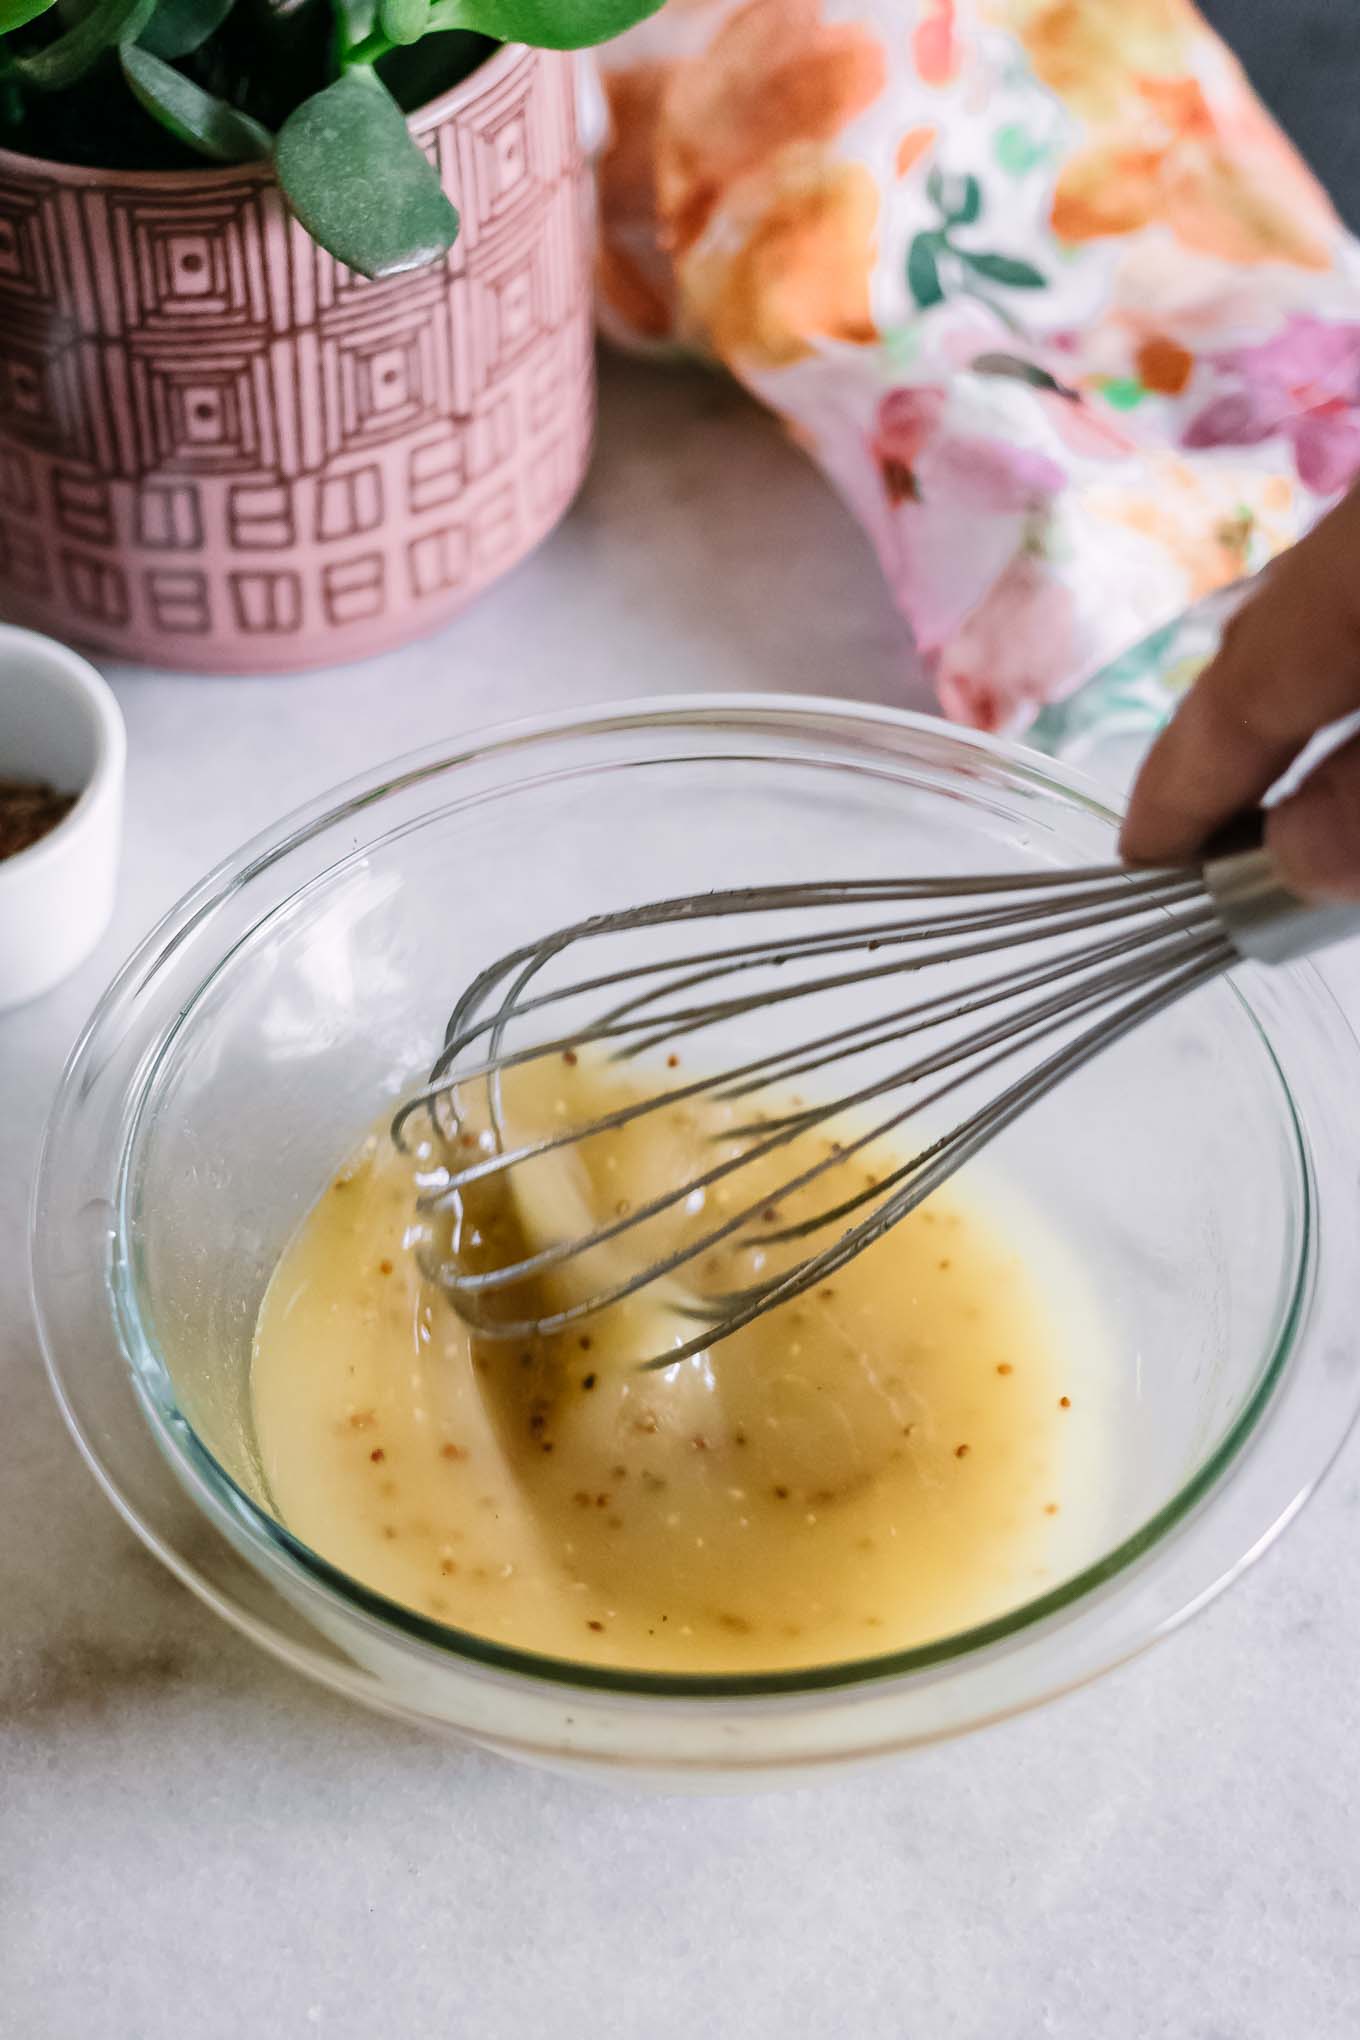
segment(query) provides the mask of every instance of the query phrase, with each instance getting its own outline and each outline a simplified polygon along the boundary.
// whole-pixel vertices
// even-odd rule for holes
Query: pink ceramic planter
[[[578,137],[572,59],[510,45],[411,121],[463,215],[459,241],[439,266],[378,283],[358,278],[316,247],[288,214],[263,168],[139,174],[77,170],[0,151],[0,616],[119,655],[177,668],[243,673],[295,669],[368,655],[434,628],[525,555],[561,516],[585,472],[593,413],[588,166]]]

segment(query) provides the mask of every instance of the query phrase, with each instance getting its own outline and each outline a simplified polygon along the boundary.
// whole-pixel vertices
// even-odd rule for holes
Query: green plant
[[[468,73],[501,41],[568,50],[604,41],[655,10],[661,0],[0,0],[0,146],[65,160],[156,169],[202,157],[222,164],[270,160],[291,209],[320,244],[350,267],[371,278],[395,274],[437,259],[457,238],[458,215],[429,160],[408,132],[405,113]]]

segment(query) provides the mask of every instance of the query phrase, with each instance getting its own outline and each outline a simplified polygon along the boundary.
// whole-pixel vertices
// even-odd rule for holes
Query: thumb
[[[1309,775],[1300,790],[1271,810],[1265,838],[1285,883],[1303,898],[1360,900],[1360,737],[1354,737],[1334,751]]]

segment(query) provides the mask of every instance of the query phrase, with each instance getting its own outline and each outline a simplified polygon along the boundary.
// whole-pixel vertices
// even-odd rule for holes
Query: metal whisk
[[[672,1308],[701,1328],[638,1364],[665,1367],[701,1351],[829,1278],[887,1232],[1006,1127],[1072,1073],[1144,1021],[1244,959],[1277,964],[1360,930],[1360,907],[1307,905],[1280,885],[1256,818],[1200,867],[1139,873],[1118,865],[942,879],[848,880],[754,887],[669,900],[585,920],[513,951],[480,975],[457,1004],[427,1085],[397,1113],[392,1133],[401,1144],[414,1113],[426,1113],[447,1143],[465,1123],[459,1097],[474,1085],[490,1125],[465,1161],[451,1145],[447,1177],[421,1201],[430,1215],[453,1208],[472,1189],[652,1113],[702,1100],[745,1101],[816,1076],[824,1095],[723,1130],[738,1147],[649,1201],[501,1265],[473,1270],[445,1256],[432,1271],[479,1334],[504,1341],[549,1336],[663,1282]],[[838,1151],[797,1170],[781,1194],[808,1191],[846,1162],[985,1077],[989,1092],[945,1133],[865,1188],[832,1197],[798,1222],[773,1226],[769,1184],[743,1199],[742,1171],[833,1119],[854,1124]],[[516,1142],[502,1109],[501,1080],[512,1068],[588,1049],[631,1063],[669,1051],[655,1088],[596,1119]],[[832,1237],[753,1285],[700,1300],[674,1301],[675,1278],[722,1243],[759,1247],[810,1241]],[[693,1210],[721,1182],[737,1192],[713,1223],[667,1253],[622,1267],[615,1246],[677,1206]],[[611,1278],[536,1316],[489,1309],[519,1285],[576,1266],[609,1246]],[[744,1026],[746,1049],[716,1056],[712,1074],[675,1076],[675,1043]],[[761,916],[759,939],[702,943],[691,931]],[[824,1020],[783,1039],[789,1021],[821,999]]]

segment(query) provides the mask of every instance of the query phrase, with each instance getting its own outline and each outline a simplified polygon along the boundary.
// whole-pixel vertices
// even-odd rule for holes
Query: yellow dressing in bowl
[[[730,1289],[808,1248],[725,1244],[671,1283],[543,1341],[476,1338],[420,1269],[413,1248],[417,1189],[439,1171],[437,1141],[402,1154],[376,1132],[323,1195],[282,1257],[259,1314],[252,1383],[258,1444],[275,1508],[293,1533],[366,1586],[448,1625],[554,1656],[657,1671],[754,1672],[856,1659],[905,1648],[981,1622],[1055,1584],[1090,1546],[1103,1491],[1104,1372],[1101,1336],[1077,1271],[1028,1213],[976,1175],[936,1197],[825,1284],[705,1353],[654,1373],[637,1372],[636,1359],[689,1338],[695,1328],[669,1307],[678,1294]],[[740,1108],[692,1104],[639,1120],[516,1178],[515,1194],[481,1193],[462,1214],[458,1243],[468,1266],[490,1265],[628,1210],[738,1151],[729,1131]],[[588,1275],[605,1281],[766,1195],[833,1150],[836,1128],[806,1134],[598,1253]],[[512,1100],[515,1139],[628,1101],[627,1088],[594,1068],[554,1066],[517,1077]],[[837,1159],[827,1179],[761,1213],[766,1234],[891,1169],[905,1155],[868,1149]],[[544,1286],[566,1302],[580,1270]]]

